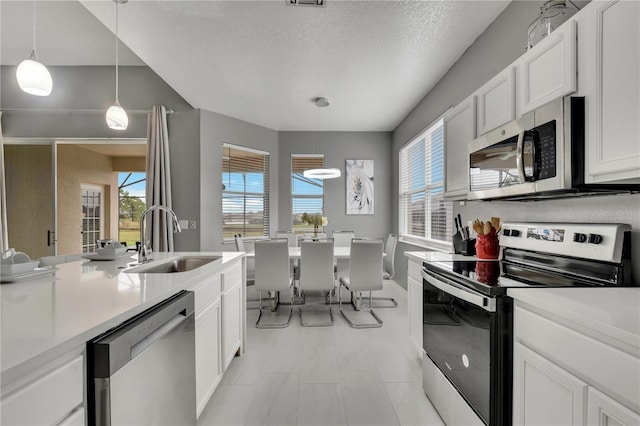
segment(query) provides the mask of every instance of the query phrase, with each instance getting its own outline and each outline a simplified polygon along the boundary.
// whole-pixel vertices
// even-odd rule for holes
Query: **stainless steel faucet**
[[[172,216],[174,232],[181,232],[181,228],[177,217],[175,213],[170,209],[164,206],[160,205],[154,205],[144,210],[140,217],[140,249],[138,253],[138,263],[145,263],[149,261],[148,255],[152,252],[151,248],[147,246],[145,239],[145,226],[144,228],[145,219],[148,213],[154,210],[162,210],[167,212]]]

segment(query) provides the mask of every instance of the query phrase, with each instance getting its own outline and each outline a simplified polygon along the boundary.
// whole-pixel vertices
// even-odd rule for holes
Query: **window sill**
[[[399,236],[399,242],[417,247],[431,251],[437,251],[447,253],[451,253],[453,252],[451,243],[445,243],[447,242],[440,243],[433,241],[420,240]]]

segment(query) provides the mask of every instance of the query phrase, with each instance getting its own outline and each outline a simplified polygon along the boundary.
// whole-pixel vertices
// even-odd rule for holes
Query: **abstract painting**
[[[361,214],[374,214],[374,160],[346,160],[346,214],[350,215]]]

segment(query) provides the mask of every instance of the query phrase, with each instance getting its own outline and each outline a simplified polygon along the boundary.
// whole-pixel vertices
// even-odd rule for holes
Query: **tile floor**
[[[325,328],[301,328],[296,306],[289,327],[284,329],[255,329],[258,310],[247,310],[247,325],[248,341],[245,355],[233,360],[216,391],[198,421],[199,425],[443,425],[442,421],[422,390],[420,361],[408,337],[407,293],[393,281],[386,281],[382,295],[394,297],[400,305],[395,309],[375,309],[385,324],[380,329],[351,329],[333,306],[334,326]],[[305,320],[315,322],[326,320],[326,314],[312,312]],[[306,306],[302,309],[321,310],[327,306]],[[321,298],[308,298],[307,303],[321,302]],[[282,314],[288,312],[289,306],[281,306]]]

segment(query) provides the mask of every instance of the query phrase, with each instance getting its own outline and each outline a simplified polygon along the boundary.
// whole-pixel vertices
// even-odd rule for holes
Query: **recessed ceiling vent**
[[[324,7],[326,2],[325,0],[285,0],[288,5],[293,6],[309,6],[320,7]]]

